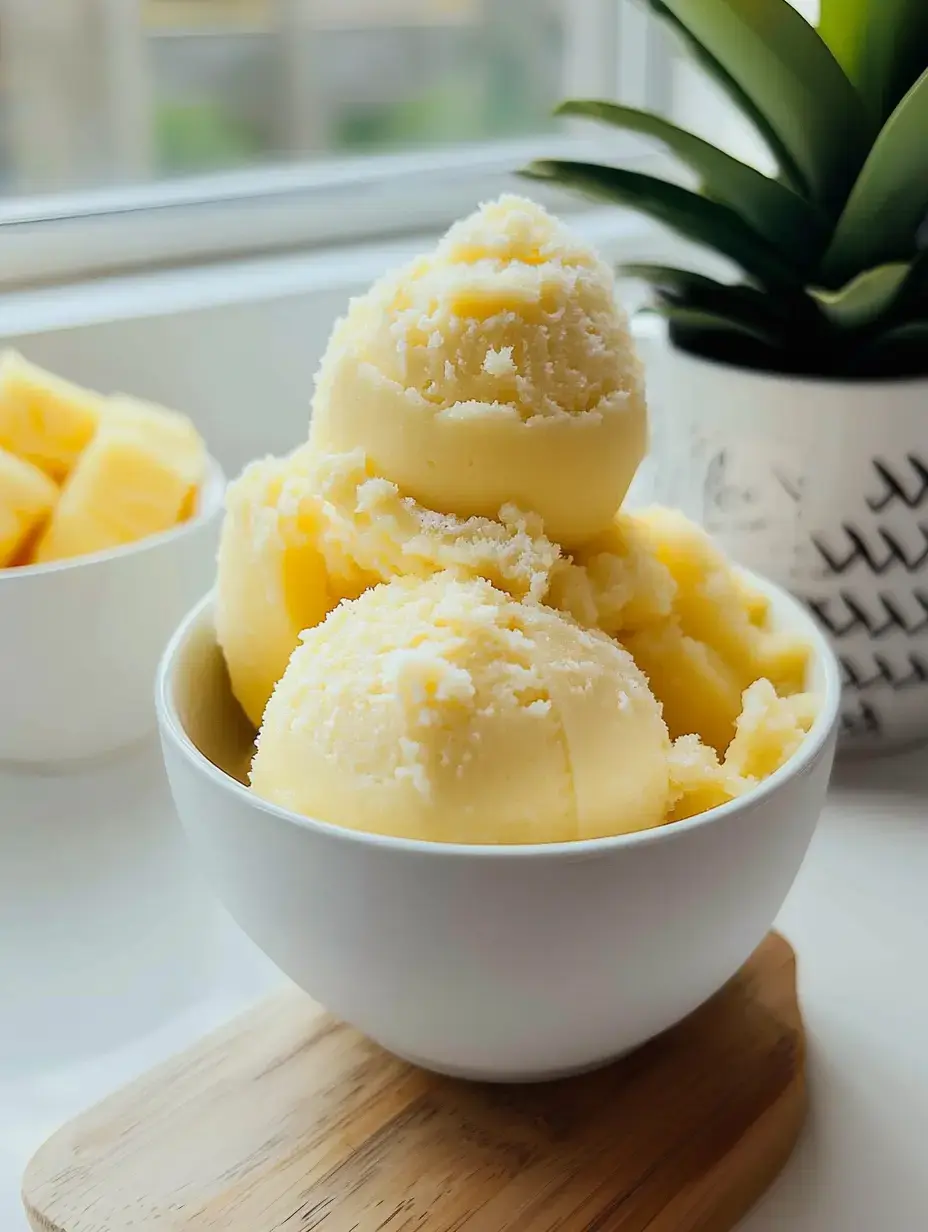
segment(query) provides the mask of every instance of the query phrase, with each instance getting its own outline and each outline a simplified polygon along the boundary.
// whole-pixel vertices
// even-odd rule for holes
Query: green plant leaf
[[[928,315],[928,251],[922,251],[913,262],[893,262],[865,271],[836,292],[811,286],[808,291],[828,320],[839,329],[858,329],[876,326],[886,331],[902,327],[911,319]]]
[[[893,306],[891,315],[894,322],[902,321],[912,317],[928,317],[928,248],[920,252],[911,264],[905,281]]]
[[[899,342],[928,342],[928,319],[911,321],[887,331],[877,340],[880,345]],[[928,353],[926,353],[926,367],[928,367]]]
[[[655,306],[658,313],[678,332],[685,330],[687,334],[721,334],[736,335],[740,338],[748,338],[755,342],[761,342],[771,350],[780,350],[780,341],[774,334],[770,334],[738,317],[732,317],[720,312],[710,312],[706,309],[681,307],[658,298]]]
[[[909,275],[910,265],[904,261],[883,265],[867,270],[836,291],[813,287],[809,287],[809,294],[815,299],[826,318],[836,327],[848,330],[859,329],[870,325],[888,313],[897,299]]]
[[[767,128],[776,135],[777,149],[788,151],[789,167],[797,170],[810,197],[833,212],[839,209],[865,158],[875,126],[846,75],[817,31],[785,0],[647,0],[655,12],[669,13],[724,71],[725,75],[751,103],[749,118],[764,115]]]
[[[561,160],[539,160],[519,173],[529,178],[555,182],[599,199],[625,205],[656,219],[690,240],[710,248],[731,260],[748,274],[770,287],[793,288],[802,282],[801,273],[728,207],[674,184],[630,170]]]
[[[876,140],[841,214],[822,266],[825,281],[830,285],[848,278],[861,269],[910,257],[915,249],[917,230],[928,212],[928,72],[927,68],[895,110]]]
[[[711,361],[741,368],[768,371],[777,371],[787,354],[781,348],[745,328],[741,323],[718,315],[662,307],[659,313],[667,319],[669,340],[675,348]]]
[[[826,225],[822,216],[810,203],[786,186],[722,151],[695,135],[650,112],[600,100],[568,100],[557,108],[556,114],[579,116],[596,120],[655,139],[698,175],[705,195],[730,207],[773,245],[792,253],[796,264],[805,268],[820,257],[825,243]]]
[[[690,56],[725,93],[733,104],[751,123],[775,160],[785,184],[808,199],[809,189],[801,170],[764,113],[718,60],[692,35],[688,29],[667,7],[663,0],[646,0],[653,13],[672,30],[686,47]]]
[[[744,284],[726,284],[696,272],[657,264],[631,263],[620,266],[620,271],[624,276],[641,279],[650,285],[663,303],[672,306],[717,314],[727,318],[740,320],[769,336],[782,337],[790,325],[790,318],[780,301],[751,286]]]
[[[819,31],[876,118],[882,123],[910,88],[928,63],[928,4],[923,0],[820,0]]]
[[[928,318],[906,322],[882,333],[861,350],[856,359],[855,367],[858,373],[888,377],[928,376]]]
[[[722,313],[674,305],[658,299],[656,307],[660,315],[665,317],[671,325],[691,331],[733,334],[749,338],[773,348],[778,347],[778,339],[774,336],[738,317],[731,317]]]
[[[885,7],[887,0],[878,0],[876,5],[870,0],[820,0],[817,29],[850,80],[859,87],[861,75],[861,63],[873,13],[877,5]]]

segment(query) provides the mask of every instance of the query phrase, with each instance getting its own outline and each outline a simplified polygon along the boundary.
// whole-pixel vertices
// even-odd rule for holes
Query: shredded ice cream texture
[[[759,678],[744,691],[742,709],[735,723],[735,735],[721,760],[714,748],[704,745],[696,734],[681,735],[674,742],[669,761],[672,802],[668,820],[678,821],[722,805],[746,793],[778,769],[796,752],[816,718],[815,698],[808,692],[781,698],[768,680]]]
[[[645,452],[647,435],[642,373],[623,310],[616,303],[612,273],[561,224],[532,202],[508,195],[453,226],[433,252],[382,278],[364,295],[354,299],[334,330],[317,377],[309,439],[321,453],[346,453],[362,447],[377,474],[428,509],[462,517],[494,517],[509,503],[540,516],[546,535],[561,544],[577,544],[608,527]]]
[[[309,441],[286,458],[254,462],[230,488],[219,558],[216,622],[234,693],[260,734],[251,772],[254,791],[277,804],[334,824],[424,840],[489,843],[558,842],[626,832],[684,819],[741,796],[795,754],[815,718],[816,699],[805,691],[809,647],[770,622],[767,600],[734,570],[705,533],[674,510],[618,508],[646,444],[639,365],[606,268],[561,225],[532,203],[507,196],[456,225],[431,253],[379,282],[336,325],[318,376]]]
[[[347,455],[331,455],[317,460],[314,485],[323,509],[320,547],[331,574],[350,578],[357,570],[383,581],[402,575],[428,577],[441,570],[464,578],[482,577],[513,596],[541,599],[547,590],[549,577],[560,548],[545,537],[538,515],[524,513],[512,504],[502,507],[496,520],[478,516],[463,518],[431,511],[401,493],[397,485],[374,474],[367,458],[360,450]]]
[[[342,596],[332,585],[318,547],[319,511],[310,489],[307,447],[284,458],[266,458],[251,463],[226,491],[226,510],[219,545],[215,610],[217,639],[224,655],[233,692],[251,722],[258,727],[272,689],[282,675],[303,629],[319,623]],[[365,587],[359,580],[357,594]]]
[[[250,779],[256,793],[289,809],[351,828],[434,841],[497,843],[561,842],[662,825],[669,801],[668,738],[659,707],[632,658],[618,643],[541,605],[517,601],[481,580],[463,581],[440,573],[428,580],[396,578],[335,609],[320,626],[305,633],[266,709]]]
[[[400,492],[396,485],[373,475],[364,453],[320,456],[307,445],[285,458],[267,458],[253,463],[229,486],[219,552],[216,610],[218,640],[225,655],[233,691],[252,723],[259,727],[265,705],[297,645],[300,632],[319,623],[342,598],[358,596],[370,586],[401,576],[427,578],[440,571],[462,578],[484,578],[514,597],[542,598],[560,549],[543,535],[539,518],[507,505],[496,520],[479,517],[463,519],[426,510]]]

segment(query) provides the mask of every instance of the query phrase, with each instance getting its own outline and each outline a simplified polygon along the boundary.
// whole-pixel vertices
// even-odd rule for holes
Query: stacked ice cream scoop
[[[231,486],[220,552],[216,620],[234,694],[259,732],[251,786],[269,801],[334,824],[424,840],[470,843],[561,842],[647,829],[716,806],[752,787],[795,751],[814,717],[815,699],[804,691],[807,647],[767,626],[767,609],[699,529],[671,510],[623,511],[620,507],[648,445],[642,373],[609,270],[559,222],[528,200],[506,196],[452,227],[433,252],[379,281],[336,323],[316,381],[309,440],[288,457],[258,460]]]

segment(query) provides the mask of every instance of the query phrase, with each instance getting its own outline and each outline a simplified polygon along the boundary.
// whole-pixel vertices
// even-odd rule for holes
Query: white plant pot
[[[704,526],[734,559],[791,590],[807,604],[831,636],[843,670],[842,746],[879,751],[928,739],[928,380],[845,382],[772,375],[703,360],[669,345],[664,324],[650,316],[636,321],[636,333],[646,366],[652,437],[652,495],[657,502],[675,505]]]

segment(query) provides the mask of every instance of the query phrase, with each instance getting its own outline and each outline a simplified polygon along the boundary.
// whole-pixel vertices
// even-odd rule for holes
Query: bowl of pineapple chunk
[[[0,356],[0,626],[5,644],[0,659],[0,763],[51,766],[104,755],[142,739],[155,728],[152,684],[161,649],[180,618],[202,592],[213,573],[225,484],[223,475],[192,423],[184,415],[124,394],[102,395],[67,382],[9,351]]]

